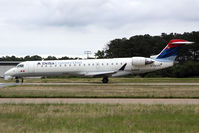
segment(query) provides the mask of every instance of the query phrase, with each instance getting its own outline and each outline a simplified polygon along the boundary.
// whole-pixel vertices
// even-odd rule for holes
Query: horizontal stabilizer
[[[193,44],[195,42],[190,42],[186,41],[188,42],[173,42],[170,44]]]

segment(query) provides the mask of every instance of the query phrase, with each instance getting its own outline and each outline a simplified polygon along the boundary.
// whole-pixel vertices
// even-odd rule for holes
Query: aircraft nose
[[[8,80],[12,78],[14,74],[14,68],[10,69],[4,73],[4,80]]]
[[[14,73],[14,68],[10,69],[3,74],[6,75],[12,76]]]

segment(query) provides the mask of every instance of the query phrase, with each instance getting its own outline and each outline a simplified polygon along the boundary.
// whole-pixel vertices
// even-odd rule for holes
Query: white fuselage
[[[141,57],[137,57],[140,58],[148,59],[153,62],[152,63],[143,65],[138,63],[139,64],[133,64],[133,58],[125,58],[103,59],[99,59],[77,60],[65,60],[33,61],[29,61],[23,62],[18,65],[14,68],[11,69],[6,72],[4,77],[6,78],[6,75],[8,78],[13,77],[24,77],[45,76],[56,76],[73,75],[77,76],[96,77],[101,77],[106,76],[110,77],[123,76],[132,74],[136,74],[149,72],[169,67],[173,66],[173,62],[164,62],[148,58]],[[124,66],[124,67],[123,71],[119,69]]]

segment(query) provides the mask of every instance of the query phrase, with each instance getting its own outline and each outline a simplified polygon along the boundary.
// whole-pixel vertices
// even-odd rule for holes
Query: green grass
[[[179,85],[181,86],[177,86],[169,85],[171,86],[163,85],[159,86],[149,85],[123,85],[105,84],[107,85],[99,84],[93,84],[89,85],[26,85],[10,86],[2,88],[0,88],[0,97],[3,98],[57,98],[109,98],[199,98],[199,86],[185,86]]]
[[[127,77],[125,78],[110,78],[110,83],[129,83],[133,82],[134,83],[153,83],[155,82],[160,83],[158,82],[165,83],[188,83],[199,82],[199,78],[141,78],[133,77],[131,78]],[[33,83],[59,83],[76,82],[81,82],[85,83],[86,82],[97,83],[101,83],[102,78],[56,78],[38,79],[28,79],[30,78],[26,79],[25,78],[24,82]],[[0,78],[0,82],[15,82],[15,80],[11,80],[5,81],[1,79]]]
[[[197,105],[123,105],[117,104],[113,105],[103,104],[35,104],[37,105],[31,104],[26,105],[21,104],[17,105],[11,104],[0,105],[0,132],[14,132],[18,133],[27,132],[60,132],[67,133],[71,132],[76,133],[88,133],[86,132],[95,133],[133,133],[131,132],[140,133],[194,133],[199,132],[199,106]]]

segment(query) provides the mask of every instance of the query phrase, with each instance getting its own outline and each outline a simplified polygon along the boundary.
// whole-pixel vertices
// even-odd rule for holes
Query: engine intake
[[[137,66],[142,66],[154,63],[154,61],[152,59],[143,57],[133,57],[132,60],[132,65]]]

